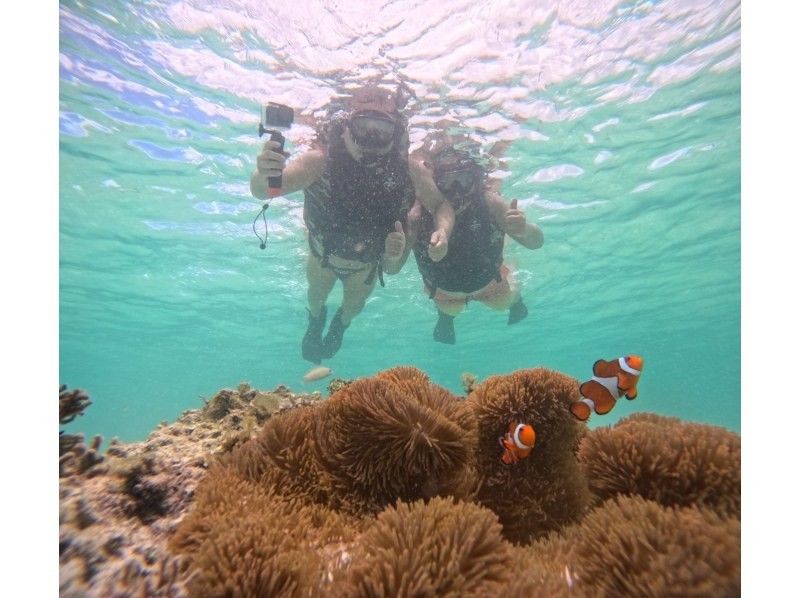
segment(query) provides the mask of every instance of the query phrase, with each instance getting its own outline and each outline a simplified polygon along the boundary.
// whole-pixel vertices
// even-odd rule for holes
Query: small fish
[[[643,366],[643,359],[636,355],[628,355],[612,361],[598,360],[593,366],[593,378],[581,384],[579,391],[582,398],[570,405],[570,411],[579,420],[586,421],[593,411],[599,415],[607,414],[616,405],[616,400],[624,395],[629,401],[637,398],[637,385]]]
[[[499,438],[500,444],[504,449],[501,459],[503,463],[508,464],[516,463],[520,460],[527,457],[532,451],[535,441],[535,430],[531,425],[511,421],[505,435]]]
[[[309,371],[303,376],[303,380],[307,382],[315,381],[320,380],[328,376],[332,373],[332,369],[328,367],[324,366],[319,366],[314,368]]]

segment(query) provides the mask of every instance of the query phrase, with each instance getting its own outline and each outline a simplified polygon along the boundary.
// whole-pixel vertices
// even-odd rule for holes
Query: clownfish
[[[582,398],[570,405],[570,411],[579,420],[586,421],[591,414],[592,410],[599,415],[607,414],[614,406],[617,399],[624,395],[629,401],[637,398],[637,385],[643,366],[643,359],[636,355],[628,355],[612,361],[598,360],[593,366],[593,378],[581,384],[579,391]]]
[[[535,430],[531,425],[514,422],[511,422],[505,435],[499,438],[500,445],[505,449],[501,457],[502,462],[506,464],[513,464],[526,457],[531,453],[535,442]]]

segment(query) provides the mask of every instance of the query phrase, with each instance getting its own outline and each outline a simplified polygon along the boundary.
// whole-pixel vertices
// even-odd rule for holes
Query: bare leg
[[[465,309],[466,301],[462,300],[460,301],[451,299],[447,300],[442,300],[438,298],[435,298],[436,305],[439,312],[446,314],[450,316],[455,316],[461,313]]]
[[[478,299],[483,303],[494,310],[503,311],[508,310],[508,319],[507,323],[511,325],[523,320],[528,314],[528,310],[521,297],[518,287],[504,296],[497,296],[486,299]]]
[[[515,280],[509,267],[504,264],[501,270],[502,282],[491,282],[487,287],[476,293],[476,299],[493,309],[499,311],[509,310],[508,324],[511,325],[520,321],[528,315],[528,310],[521,298],[519,283]]]
[[[322,356],[326,358],[333,357],[341,347],[344,333],[353,318],[363,310],[366,300],[374,288],[376,279],[366,283],[372,272],[372,267],[368,267],[361,271],[355,272],[343,280],[343,298],[342,305],[333,318],[323,342]]]
[[[341,318],[343,326],[348,326],[352,319],[362,311],[368,298],[373,290],[377,279],[377,273],[369,284],[365,283],[372,271],[372,268],[367,268],[363,271],[355,273],[343,281],[343,299],[341,309]]]
[[[497,295],[487,298],[478,298],[479,301],[492,309],[499,311],[504,311],[506,310],[519,299],[520,295],[519,290],[513,291],[509,290],[509,292],[501,295]]]
[[[314,254],[309,254],[306,271],[308,283],[307,297],[309,306],[308,325],[301,344],[303,359],[319,364],[323,355],[322,334],[327,317],[327,310],[325,306],[325,302],[336,281],[336,275],[330,270],[322,267],[320,260]]]
[[[313,317],[318,317],[323,306],[333,288],[337,279],[332,270],[322,267],[320,260],[313,253],[309,253],[306,270],[308,284],[307,297],[310,312]]]

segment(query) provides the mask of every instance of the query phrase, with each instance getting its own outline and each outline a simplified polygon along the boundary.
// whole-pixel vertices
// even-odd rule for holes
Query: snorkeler
[[[334,114],[326,124],[314,149],[298,156],[288,165],[276,142],[267,141],[257,159],[257,170],[251,175],[251,193],[262,200],[268,196],[268,178],[282,175],[282,191],[284,195],[300,190],[304,191],[304,219],[308,230],[309,252],[306,271],[308,283],[308,325],[302,343],[302,356],[316,364],[336,354],[341,346],[344,333],[355,316],[361,312],[378,279],[383,284],[382,273],[396,274],[407,256],[405,227],[408,213],[417,198],[432,216],[424,251],[431,263],[438,263],[448,253],[448,238],[454,222],[453,209],[435,185],[431,172],[420,162],[409,159],[407,121],[402,112],[405,101],[399,89],[394,95],[377,85],[355,89],[348,100],[346,110]],[[326,301],[337,280],[342,281],[343,302],[331,320],[327,334],[322,338],[327,316]]]
[[[431,161],[436,185],[454,207],[456,219],[454,228],[450,236],[447,256],[439,261],[433,261],[425,251],[424,241],[433,224],[429,214],[416,205],[409,215],[409,226],[411,237],[418,240],[412,243],[413,252],[427,291],[436,304],[439,316],[433,335],[436,341],[449,344],[455,344],[454,317],[462,311],[470,300],[477,300],[496,310],[508,310],[508,325],[514,324],[525,318],[528,312],[517,287],[509,282],[509,267],[503,263],[504,234],[508,235],[528,249],[537,249],[544,244],[543,232],[536,224],[526,221],[525,213],[517,208],[517,200],[513,200],[510,206],[495,192],[486,186],[486,171],[468,152],[447,145],[432,154]]]

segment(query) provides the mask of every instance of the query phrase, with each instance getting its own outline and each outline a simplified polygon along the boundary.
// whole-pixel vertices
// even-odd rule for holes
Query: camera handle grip
[[[268,177],[268,184],[270,197],[280,196],[282,191],[282,176],[280,175],[276,177]],[[285,142],[285,138],[279,131],[271,130],[270,133],[270,141],[277,141],[279,145],[278,151],[283,152]]]

